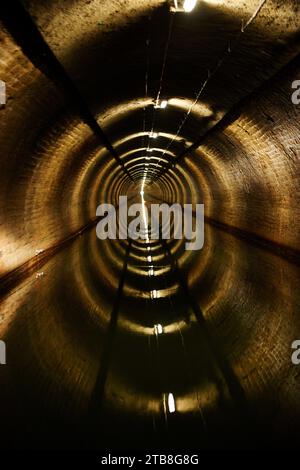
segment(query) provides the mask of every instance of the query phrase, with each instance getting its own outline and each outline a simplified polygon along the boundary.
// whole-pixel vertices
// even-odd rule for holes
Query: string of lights
[[[150,33],[151,15],[149,15],[148,18],[148,32],[146,42],[146,60],[145,81],[145,105],[143,109],[143,143],[142,147],[145,147],[145,143],[146,123],[146,105],[148,97],[148,82],[149,78],[150,62]]]
[[[157,93],[153,108],[153,113],[151,130],[148,134],[148,142],[147,151],[151,153],[150,140],[152,138],[156,139],[159,134],[154,131],[155,126],[156,110],[159,109],[165,109],[168,104],[168,100],[161,100],[165,70],[167,61],[169,46],[171,41],[174,19],[174,13],[180,11],[187,13],[191,12],[195,7],[198,0],[174,0],[174,4],[170,8],[171,14],[169,23],[167,39],[165,47],[162,67],[159,84],[158,93]],[[145,97],[148,98],[148,88],[149,66],[150,27],[149,28],[149,34],[147,42],[146,40],[147,52],[147,61],[145,81]],[[145,163],[145,166],[141,188],[142,193],[144,190],[144,186],[147,180],[147,176],[150,165]],[[144,140],[146,124],[146,109],[144,106],[143,131],[143,148],[144,146]],[[160,157],[155,166],[160,166],[161,159]],[[151,160],[151,157],[146,157],[146,160]],[[149,18],[149,25],[151,20],[151,15]],[[164,152],[162,156],[163,157],[166,152]]]
[[[162,68],[160,76],[159,85],[158,91],[154,102],[151,129],[148,135],[148,139],[147,152],[151,152],[150,139],[154,139],[158,137],[158,133],[154,132],[155,125],[156,113],[157,109],[165,109],[168,103],[165,99],[161,101],[161,97],[163,86],[164,77],[168,55],[169,47],[171,40],[173,28],[174,19],[174,15],[172,14],[169,21],[168,31],[167,38],[165,46],[163,59]],[[147,179],[147,175],[148,171],[145,164],[145,168],[144,175],[142,185],[142,190],[143,190],[145,183]],[[146,160],[151,160],[151,157],[146,157]]]
[[[242,21],[241,27],[236,36],[234,41],[229,41],[221,58],[217,60],[215,67],[211,70],[207,70],[207,77],[201,85],[199,90],[196,94],[195,100],[193,101],[188,110],[185,114],[181,122],[175,135],[170,141],[166,147],[161,157],[162,159],[165,154],[170,148],[174,142],[180,134],[182,129],[186,123],[195,106],[198,102],[209,82],[212,78],[218,71],[226,60],[229,55],[236,49],[240,42],[240,38],[246,30],[253,22],[257,17],[267,0],[261,0],[258,6],[248,21],[244,25],[244,21]],[[161,176],[162,172],[158,173],[158,178]]]
[[[144,92],[145,102],[143,109],[143,115],[142,136],[143,134],[142,141],[142,148],[145,148],[146,120],[146,111],[148,96],[148,83],[149,79],[150,61],[150,33],[151,15],[149,15],[148,18],[148,23],[147,34],[145,42],[146,51],[145,74]],[[133,177],[134,181],[135,180],[139,179],[139,173],[138,175]]]

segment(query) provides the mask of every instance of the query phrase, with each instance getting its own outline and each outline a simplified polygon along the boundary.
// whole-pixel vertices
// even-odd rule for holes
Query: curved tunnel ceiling
[[[7,103],[0,108],[1,185],[1,292],[0,337],[7,344],[7,364],[1,367],[1,416],[6,425],[7,446],[14,435],[15,446],[44,448],[124,445],[144,448],[145,443],[195,448],[288,446],[299,436],[300,402],[299,370],[291,362],[291,344],[300,334],[298,279],[299,275],[299,108],[291,102],[292,84],[299,76],[299,13],[297,0],[199,0],[194,12],[171,14],[168,2],[161,0],[51,0],[4,1],[0,42],[0,77],[7,85]],[[119,196],[127,195],[130,201],[138,202],[143,179],[147,202],[205,204],[205,242],[202,251],[185,251],[183,240],[149,242],[120,240],[97,240],[95,231],[97,206],[101,203],[118,203]],[[170,392],[175,395],[176,413],[167,415],[166,399]],[[169,100],[165,110],[154,106],[158,100]],[[157,324],[164,326],[162,336],[153,333]],[[83,439],[82,422],[89,430]],[[26,420],[26,432],[19,424]]]

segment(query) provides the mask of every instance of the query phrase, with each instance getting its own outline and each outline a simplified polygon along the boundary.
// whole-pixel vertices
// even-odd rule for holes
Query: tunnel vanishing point
[[[299,236],[300,75],[299,0],[203,0],[183,2],[153,0],[1,0],[0,69],[1,90],[0,121],[0,297],[0,449],[234,449],[296,449],[300,436],[300,341]],[[125,195],[132,204],[204,204],[204,244],[200,250],[185,250],[185,239],[99,239],[96,234],[98,204],[116,204]]]

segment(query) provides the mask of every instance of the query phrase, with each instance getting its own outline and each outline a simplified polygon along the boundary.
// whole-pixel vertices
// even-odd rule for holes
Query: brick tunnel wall
[[[166,201],[205,203],[207,219],[224,225],[229,231],[215,230],[207,222],[205,249],[199,253],[183,252],[183,244],[179,241],[172,250],[187,278],[188,285],[200,308],[215,340],[244,390],[251,408],[265,421],[272,420],[274,437],[279,439],[290,425],[297,427],[297,404],[300,392],[295,391],[298,373],[290,362],[290,346],[300,328],[299,320],[296,315],[297,295],[297,269],[273,252],[264,255],[267,260],[262,267],[259,253],[229,232],[233,228],[264,241],[294,252],[299,248],[299,108],[291,103],[291,83],[299,77],[298,65],[296,61],[258,92],[250,103],[246,103],[219,129],[212,130],[196,151],[187,155],[182,163],[168,172],[154,188]],[[1,166],[0,176],[1,238],[0,274],[5,275],[36,256],[36,251],[56,245],[94,219],[99,202],[114,202],[117,195],[138,190],[123,175],[122,170],[62,94],[58,87],[32,64],[4,28],[1,33],[1,79],[7,83],[8,102],[0,108],[1,125],[0,132]],[[72,319],[64,325],[56,321],[66,306],[53,304],[44,322],[38,322],[38,313],[43,307],[40,299],[27,315],[27,323],[35,327],[26,331],[12,328],[20,306],[31,291],[23,286],[16,301],[6,298],[2,309],[0,329],[19,345],[20,331],[33,343],[35,337],[47,338],[44,344],[35,344],[37,361],[31,371],[32,377],[38,376],[35,394],[44,393],[53,406],[62,409],[71,395],[70,413],[83,413],[86,405],[85,400],[91,391],[97,368],[94,354],[104,336],[124,257],[124,246],[107,242],[94,258],[95,247],[84,249],[79,261],[72,252],[68,273],[79,288],[67,305],[75,305],[73,314],[81,318],[81,309],[89,310],[84,329],[93,341],[87,346],[76,331],[67,331]],[[112,123],[113,106],[109,115],[98,115],[99,119],[112,134],[126,127],[123,120],[142,107],[138,102],[131,102],[132,108]],[[97,287],[99,297],[94,297],[92,276],[91,287],[83,290],[82,274],[75,270],[89,261],[101,275]],[[59,283],[53,272],[48,279],[50,289],[46,297],[49,302],[55,297]],[[27,365],[26,351],[21,344],[13,352],[15,364],[20,351]],[[14,386],[14,378],[6,377],[7,397]],[[72,360],[78,347],[81,353],[81,364],[74,365]],[[196,123],[191,128],[191,143]],[[94,323],[98,328],[97,333],[92,332]],[[47,330],[53,331],[51,337],[47,337]],[[65,402],[60,401],[63,394]]]

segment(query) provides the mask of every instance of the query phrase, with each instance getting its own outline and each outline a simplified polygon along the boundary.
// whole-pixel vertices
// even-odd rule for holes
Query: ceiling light
[[[165,109],[167,107],[168,103],[168,102],[169,101],[165,100],[160,101],[158,99],[154,105],[155,108],[158,109]]]
[[[156,335],[164,333],[163,332],[163,328],[161,324],[156,324],[158,325],[154,325],[154,332]]]
[[[147,258],[148,262],[152,262],[152,257],[151,256],[147,256]]]
[[[170,8],[172,12],[183,12],[188,13],[192,11],[195,7],[197,3],[197,0],[174,0],[173,3],[171,1],[171,6]]]
[[[158,137],[158,133],[154,132],[152,132],[149,134],[150,138],[152,138],[156,139]]]
[[[157,297],[157,290],[153,290],[152,292],[151,290],[151,297],[152,299],[156,299]]]
[[[176,410],[174,395],[171,393],[169,393],[168,396],[168,407],[169,413],[174,413]]]
[[[191,12],[195,7],[197,3],[197,0],[185,0],[183,6],[184,11],[187,12]]]
[[[154,271],[152,266],[149,270],[149,276],[153,276],[154,275]]]

